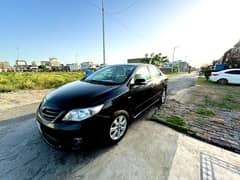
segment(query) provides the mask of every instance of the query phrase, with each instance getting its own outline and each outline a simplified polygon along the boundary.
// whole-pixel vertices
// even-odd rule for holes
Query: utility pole
[[[19,60],[19,47],[16,48],[17,52],[17,60]]]
[[[173,66],[175,53],[176,48],[178,48],[178,46],[175,46],[173,49],[172,64],[172,73],[173,71]]]
[[[107,64],[106,63],[105,56],[105,30],[104,15],[104,0],[102,0],[102,31],[103,45],[103,65]]]

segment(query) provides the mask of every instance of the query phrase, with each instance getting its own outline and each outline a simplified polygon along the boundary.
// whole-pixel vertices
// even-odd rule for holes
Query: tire
[[[167,88],[165,87],[160,97],[160,101],[159,99],[160,103],[161,104],[165,104],[167,99]]]
[[[125,135],[127,131],[128,127],[129,120],[129,116],[127,112],[123,110],[119,110],[121,111],[116,111],[113,116],[112,120],[109,125],[107,129],[107,139],[110,144],[115,144],[119,142]]]
[[[218,80],[218,83],[222,85],[224,85],[228,84],[228,80],[226,79],[222,79]]]

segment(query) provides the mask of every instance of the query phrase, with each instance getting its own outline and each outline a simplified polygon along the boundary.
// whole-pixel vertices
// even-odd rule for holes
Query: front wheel
[[[123,111],[118,111],[114,113],[113,120],[112,120],[108,129],[108,140],[109,140],[111,144],[115,144],[121,140],[123,138],[127,131],[128,127],[128,123],[129,117],[127,112]]]

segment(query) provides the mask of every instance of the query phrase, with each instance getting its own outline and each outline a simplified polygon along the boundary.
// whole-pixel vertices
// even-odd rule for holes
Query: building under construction
[[[214,62],[214,65],[219,64],[227,64],[228,66],[228,68],[240,68],[240,40],[235,46],[224,53],[224,54],[220,60]]]

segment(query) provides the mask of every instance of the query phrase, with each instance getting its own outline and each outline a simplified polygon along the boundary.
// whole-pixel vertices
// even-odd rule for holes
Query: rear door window
[[[134,80],[141,78],[146,80],[147,81],[151,79],[150,73],[147,67],[145,66],[141,66],[143,67],[138,68],[136,72],[135,73]]]
[[[233,71],[224,72],[227,74],[240,75],[240,70],[231,70]]]
[[[157,67],[153,66],[149,66],[149,68],[151,75],[152,78],[158,78],[162,75],[161,72]]]

